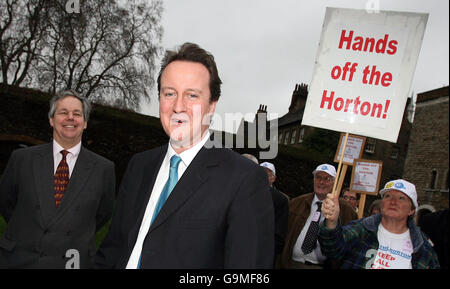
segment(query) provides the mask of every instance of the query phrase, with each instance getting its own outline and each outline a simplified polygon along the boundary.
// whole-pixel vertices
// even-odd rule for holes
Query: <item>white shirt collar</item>
[[[316,194],[314,194],[314,197],[311,205],[313,206],[316,205],[317,207],[316,202],[321,202],[323,201],[319,200]]]
[[[178,155],[173,148],[169,141],[167,156],[170,163],[170,159],[173,155],[177,155],[180,157],[183,163],[187,168],[200,150],[210,138],[210,134],[209,129],[200,141],[197,144],[183,152]]]
[[[79,153],[81,149],[81,140],[78,144],[73,147],[69,149],[67,149],[68,152],[74,156],[78,156]],[[64,148],[55,140],[53,140],[53,155],[55,156],[59,154]]]

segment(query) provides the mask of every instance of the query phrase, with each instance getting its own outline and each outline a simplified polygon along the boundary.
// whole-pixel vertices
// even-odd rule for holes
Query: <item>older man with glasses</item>
[[[326,198],[327,194],[331,193],[336,175],[336,170],[334,166],[327,164],[321,164],[312,172],[314,176],[314,192],[305,194],[295,198],[290,201],[289,208],[288,233],[286,237],[286,242],[282,254],[280,267],[288,269],[311,269],[334,268],[339,265],[333,261],[328,259],[322,253],[317,238],[320,223],[325,219],[321,211],[322,201]],[[340,213],[341,221],[346,224],[353,220],[357,219],[356,213],[344,200],[340,201],[341,210]]]

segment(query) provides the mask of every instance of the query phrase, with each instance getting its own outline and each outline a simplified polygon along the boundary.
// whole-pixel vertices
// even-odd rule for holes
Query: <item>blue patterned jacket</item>
[[[377,214],[369,217],[353,221],[346,226],[342,227],[340,221],[335,229],[330,230],[326,226],[326,221],[320,225],[319,236],[319,241],[322,252],[325,256],[342,260],[342,265],[341,269],[366,269],[371,268],[376,256],[379,244],[377,237],[377,233],[378,227],[381,221],[381,214]],[[439,264],[437,256],[426,236],[415,224],[413,220],[408,220],[407,224],[410,231],[411,238],[413,245],[413,251],[411,263],[413,269],[424,269],[439,268]]]

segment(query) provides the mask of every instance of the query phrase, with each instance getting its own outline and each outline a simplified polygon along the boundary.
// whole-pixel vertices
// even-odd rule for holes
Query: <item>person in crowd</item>
[[[344,226],[339,218],[340,205],[336,196],[328,195],[323,204],[322,211],[326,217],[326,221],[320,225],[319,240],[324,255],[342,260],[342,269],[418,269],[439,268],[439,263],[436,254],[426,236],[415,224],[413,220],[415,210],[418,206],[415,185],[405,180],[399,179],[397,180],[389,181],[379,193],[382,198],[381,214],[377,214],[366,218],[360,219]]]
[[[375,215],[376,214],[380,214],[381,212],[381,205],[382,203],[380,199],[377,199],[373,201],[369,207],[369,216]]]
[[[246,153],[242,154],[242,156],[252,161],[256,164],[259,165],[259,161],[258,160],[254,155]]]
[[[428,235],[434,245],[433,248],[437,254],[440,266],[443,269],[448,269],[449,261],[449,208],[446,209],[430,213],[422,217],[419,221],[418,225],[423,232]]]
[[[167,51],[162,63],[158,80],[160,122],[169,139],[169,143],[160,147],[136,154],[129,162],[120,187],[117,205],[110,229],[96,256],[96,268],[154,268],[203,269],[237,268],[260,269],[273,267],[274,229],[274,214],[267,176],[263,168],[249,161],[230,149],[213,147],[205,144],[210,139],[209,124],[219,98],[221,82],[213,55],[193,43],[185,43],[176,51]]]
[[[275,167],[272,163],[268,162],[264,162],[259,165],[265,168],[267,174],[274,207],[275,223],[275,259],[277,259],[281,253],[283,249],[287,232],[288,219],[289,211],[289,201],[287,197],[282,193],[273,185],[276,180],[276,171]]]
[[[321,211],[322,202],[332,191],[336,175],[336,171],[334,166],[327,164],[321,164],[313,171],[314,179],[314,192],[302,195],[292,199],[289,204],[289,210],[288,231],[284,248],[282,253],[280,267],[287,269],[312,269],[333,268],[338,265],[331,260],[327,260],[327,256],[323,255],[319,244],[317,240],[318,226],[320,222],[323,222],[324,217]],[[344,201],[340,200],[340,204],[342,208],[340,215],[342,221],[346,224],[358,218],[353,209]]]
[[[359,197],[359,195],[355,192],[350,190],[350,188],[346,188],[342,190],[341,198],[347,202],[353,209],[356,213],[358,213]]]
[[[93,268],[96,249],[95,233],[112,217],[115,192],[115,171],[113,162],[86,149],[82,144],[82,135],[87,126],[91,106],[86,98],[73,91],[62,91],[53,96],[50,101],[50,109],[48,115],[50,125],[53,129],[53,142],[16,150],[12,154],[0,182],[0,213],[7,222],[6,230],[0,240],[0,268],[50,268],[54,269],[75,268]]]

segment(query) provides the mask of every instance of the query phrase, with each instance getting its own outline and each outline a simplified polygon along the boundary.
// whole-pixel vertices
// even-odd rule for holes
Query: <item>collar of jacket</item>
[[[423,244],[424,241],[421,233],[419,228],[415,225],[414,221],[410,218],[409,218],[407,222],[407,225],[410,231],[410,234],[413,245],[413,253],[416,253]],[[362,222],[365,228],[370,231],[377,233],[378,227],[381,222],[381,214],[376,214],[369,217],[363,219]]]

